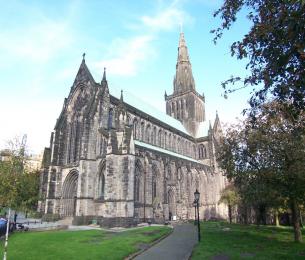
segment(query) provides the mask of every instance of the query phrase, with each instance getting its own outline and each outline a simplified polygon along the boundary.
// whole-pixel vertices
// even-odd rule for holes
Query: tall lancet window
[[[113,116],[113,111],[112,107],[109,111],[108,120],[108,129],[111,129],[112,128]]]
[[[137,119],[136,118],[133,123],[133,135],[134,139],[137,139],[138,123]]]
[[[161,141],[162,135],[161,134],[161,130],[159,130],[158,133],[158,138],[157,145],[161,147]]]
[[[105,195],[105,168],[104,166],[98,175],[97,180],[96,193],[95,191],[96,195],[96,199],[104,199]]]
[[[141,200],[141,192],[143,195],[143,191],[144,191],[141,187],[142,180],[142,176],[143,168],[140,162],[138,161],[137,160],[135,167],[134,187],[134,198],[135,202],[140,202]]]
[[[199,154],[199,159],[203,159],[207,157],[207,154],[205,146],[201,144],[199,147],[198,156]]]

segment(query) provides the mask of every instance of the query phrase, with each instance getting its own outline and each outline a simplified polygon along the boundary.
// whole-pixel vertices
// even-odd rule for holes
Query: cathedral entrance
[[[174,191],[171,188],[168,192],[168,201],[169,213],[169,217],[168,215],[169,220],[176,220],[176,204]]]
[[[71,171],[67,176],[63,184],[62,190],[61,209],[61,215],[65,217],[71,216],[75,216],[76,204],[77,189],[78,179],[78,172],[76,171]]]

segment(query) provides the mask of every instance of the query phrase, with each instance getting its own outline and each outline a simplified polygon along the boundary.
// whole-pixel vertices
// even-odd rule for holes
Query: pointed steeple
[[[101,83],[101,86],[104,87],[108,88],[108,85],[106,77],[106,68],[104,67],[103,75]]]
[[[174,78],[174,94],[179,93],[185,92],[191,90],[195,90],[195,84],[192,72],[191,64],[189,58],[188,51],[185,40],[183,31],[182,33],[181,31],[179,40],[178,53],[176,69],[176,74]]]
[[[117,108],[116,115],[116,125],[119,130],[125,129],[124,128],[125,126],[127,122],[126,123],[127,117],[126,108],[124,103],[123,94],[123,90],[121,90],[120,100]]]
[[[120,102],[124,103],[123,102],[123,90],[121,90]]]
[[[165,95],[166,107],[166,113],[169,115],[182,122],[183,125],[190,135],[196,137],[201,122],[205,122],[205,104],[204,97],[197,93],[193,76],[192,69],[184,36],[184,34],[181,30],[179,39],[178,54],[176,68],[176,72],[173,83],[174,89],[173,93],[168,96]]]
[[[219,125],[220,127],[220,121],[217,109],[216,111],[216,115],[213,127],[213,129],[215,132],[218,127]]]
[[[102,82],[108,81],[106,79],[106,68],[104,67],[103,77],[102,78]]]
[[[82,61],[77,74],[74,82],[72,87],[73,89],[73,86],[77,85],[77,83],[82,82],[86,82],[90,81],[93,85],[95,83],[94,79],[89,70],[86,64],[85,59],[85,53],[83,53],[82,57]]]

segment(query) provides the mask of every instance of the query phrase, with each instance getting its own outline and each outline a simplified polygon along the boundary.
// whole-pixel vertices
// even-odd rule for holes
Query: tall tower
[[[182,122],[189,134],[195,137],[200,123],[201,122],[205,121],[205,101],[204,96],[202,96],[196,91],[195,87],[195,83],[192,72],[191,64],[189,58],[188,52],[183,32],[181,32],[180,35],[178,50],[178,55],[176,67],[176,72],[173,83],[173,94],[169,95],[165,93],[166,109],[166,113],[171,116]]]

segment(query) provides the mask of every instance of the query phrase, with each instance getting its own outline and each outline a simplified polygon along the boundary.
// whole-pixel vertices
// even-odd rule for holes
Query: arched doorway
[[[173,190],[171,188],[168,192],[168,200],[169,216],[169,220],[176,220],[176,205],[175,194]]]
[[[67,176],[63,184],[62,191],[62,201],[61,206],[62,204],[61,215],[64,216],[71,216],[75,215],[76,205],[77,188],[78,184],[78,173],[76,170],[72,170]]]

